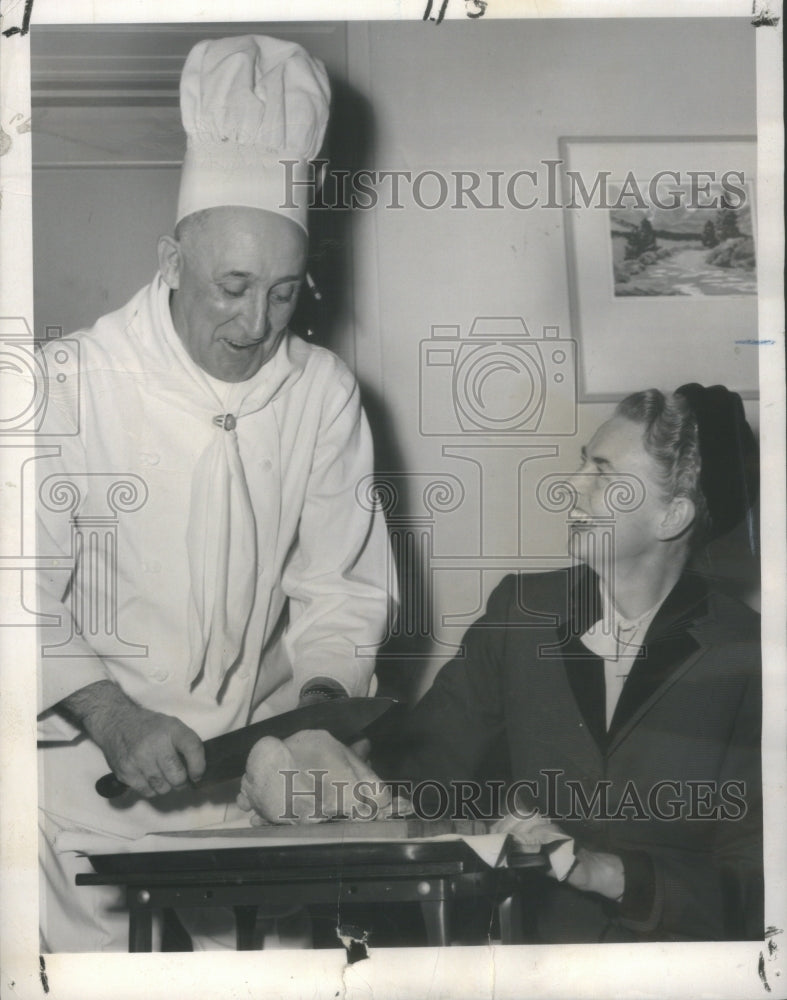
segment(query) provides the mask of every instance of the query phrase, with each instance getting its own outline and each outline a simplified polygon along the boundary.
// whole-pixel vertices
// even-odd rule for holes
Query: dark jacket
[[[759,616],[741,603],[710,590],[702,578],[685,573],[659,609],[625,685],[608,733],[605,726],[603,661],[585,648],[578,638],[600,615],[597,577],[582,567],[547,574],[507,576],[491,595],[486,612],[465,634],[461,654],[444,666],[400,733],[397,765],[382,764],[388,774],[412,780],[435,779],[447,786],[458,779],[488,779],[490,754],[505,757],[509,781],[530,781],[519,793],[574,836],[579,845],[622,856],[627,888],[618,904],[555,882],[542,887],[538,921],[542,941],[655,940],[762,938],[761,713]]]

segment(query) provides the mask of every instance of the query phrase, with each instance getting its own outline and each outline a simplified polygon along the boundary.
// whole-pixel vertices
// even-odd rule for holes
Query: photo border
[[[3,902],[0,985],[10,996],[67,998],[159,996],[384,997],[541,997],[662,996],[671,998],[780,996],[786,982],[785,848],[783,831],[787,829],[784,660],[785,550],[783,296],[781,29],[765,22],[757,30],[758,122],[758,217],[759,338],[775,342],[761,363],[763,479],[762,498],[763,550],[764,745],[766,862],[766,923],[774,932],[765,942],[637,945],[635,957],[630,946],[522,946],[374,951],[370,960],[348,967],[341,952],[162,955],[52,955],[39,962],[37,936],[36,796],[29,793],[34,770],[35,686],[33,676],[15,665],[34,662],[34,629],[2,629],[2,759],[0,857]],[[17,128],[12,148],[0,161],[3,200],[0,239],[0,315],[32,318],[32,248],[29,132]],[[30,115],[29,42],[21,30],[25,6],[19,3],[4,3],[2,28],[19,27],[15,35],[3,37],[0,64],[3,127],[13,115]],[[40,23],[100,21],[195,20],[172,3],[39,2],[31,15]],[[749,2],[701,3],[694,11],[679,3],[644,0],[635,16],[753,16]],[[579,3],[573,0],[549,5],[552,16],[632,16],[630,3]],[[423,19],[422,4],[376,3],[373,11],[387,18]],[[534,4],[490,1],[487,16],[538,16]],[[225,21],[250,20],[262,13],[254,3],[230,4]],[[331,4],[331,19],[361,19],[356,4]],[[327,12],[324,3],[303,2],[298,19],[318,20]],[[292,20],[292,5],[270,4],[264,21]],[[465,17],[464,4],[451,3],[445,17]],[[13,496],[14,484],[4,463],[5,497]]]

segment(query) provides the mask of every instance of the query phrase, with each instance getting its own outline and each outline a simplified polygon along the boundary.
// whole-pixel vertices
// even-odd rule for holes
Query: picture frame
[[[564,137],[559,141],[572,333],[579,345],[578,393],[583,401],[616,401],[630,388],[631,373],[643,366],[655,387],[671,391],[670,358],[680,352],[687,371],[702,370],[706,384],[723,383],[746,398],[758,398],[758,376],[755,179],[757,142],[753,136],[705,137],[584,137]]]

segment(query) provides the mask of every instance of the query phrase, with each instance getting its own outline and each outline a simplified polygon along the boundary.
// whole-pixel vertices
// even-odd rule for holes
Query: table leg
[[[257,905],[237,905],[233,907],[236,924],[236,947],[238,951],[255,949],[255,942],[254,938],[257,914]]]
[[[421,908],[426,928],[427,944],[431,946],[446,946],[450,943],[448,903],[445,898],[435,898],[437,899],[421,900]]]
[[[515,894],[501,901],[498,906],[498,911],[501,939],[501,944],[523,944],[525,938],[519,897]]]
[[[131,905],[129,912],[129,952],[152,952],[152,911],[150,907],[142,907]]]

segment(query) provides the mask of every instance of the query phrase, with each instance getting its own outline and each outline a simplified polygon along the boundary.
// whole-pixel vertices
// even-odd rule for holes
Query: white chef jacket
[[[40,631],[39,711],[43,807],[58,822],[131,837],[152,830],[191,828],[220,820],[224,808],[190,791],[121,806],[98,797],[93,784],[108,768],[100,749],[50,709],[63,698],[93,681],[110,678],[140,705],[176,716],[205,739],[295,706],[304,683],[315,678],[333,678],[352,696],[368,693],[376,648],[384,637],[392,578],[389,546],[382,516],[356,488],[372,470],[372,442],[354,377],[333,353],[288,334],[274,357],[246,384],[237,414],[238,443],[257,525],[257,586],[241,659],[230,671],[220,697],[206,683],[187,684],[190,579],[186,541],[192,470],[214,435],[226,432],[212,421],[224,408],[201,370],[191,360],[172,326],[166,285],[160,275],[121,309],[99,320],[93,328],[75,335],[79,351],[79,379],[52,380],[47,432],[55,425],[63,436],[43,437],[42,444],[57,443],[58,454],[38,457],[38,554],[49,563],[38,575],[39,612],[52,616]],[[75,634],[73,567],[79,550],[93,553],[92,604],[84,610],[82,636]]]

